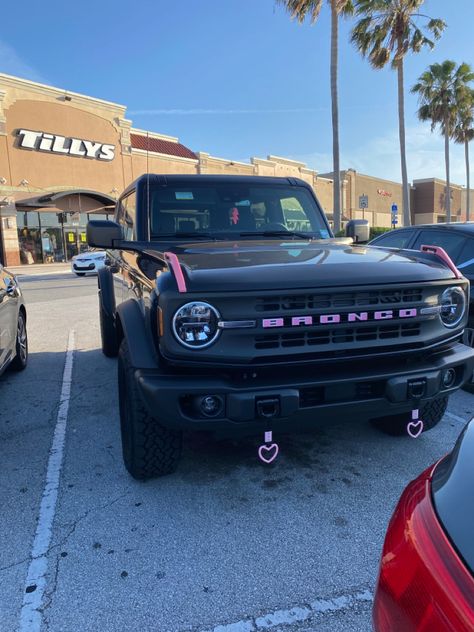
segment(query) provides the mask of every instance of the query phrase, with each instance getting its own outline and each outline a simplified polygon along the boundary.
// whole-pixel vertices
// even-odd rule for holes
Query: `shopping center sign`
[[[111,144],[107,144],[83,139],[61,136],[41,131],[35,131],[24,129],[18,130],[19,147],[23,149],[59,154],[66,154],[71,156],[108,161],[114,160],[115,155],[115,146]]]

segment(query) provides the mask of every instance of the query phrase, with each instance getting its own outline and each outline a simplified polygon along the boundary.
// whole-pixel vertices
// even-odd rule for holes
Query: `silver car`
[[[73,257],[71,261],[71,270],[78,276],[83,276],[88,273],[97,273],[100,268],[104,267],[106,263],[107,255],[105,251],[86,251]]]
[[[0,375],[9,366],[13,369],[19,371],[27,367],[28,356],[28,342],[26,324],[26,310],[21,290],[14,275],[0,265]]]

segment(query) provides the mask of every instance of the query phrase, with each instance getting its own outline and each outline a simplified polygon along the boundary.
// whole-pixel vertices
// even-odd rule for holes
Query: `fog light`
[[[450,388],[455,384],[456,378],[456,373],[455,369],[451,368],[445,370],[442,375],[442,382],[444,387],[446,388]]]
[[[208,395],[199,398],[199,410],[201,414],[207,417],[215,417],[222,411],[223,407],[223,402],[221,397],[217,396]]]

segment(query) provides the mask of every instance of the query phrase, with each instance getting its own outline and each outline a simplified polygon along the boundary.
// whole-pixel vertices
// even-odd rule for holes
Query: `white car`
[[[78,276],[83,276],[87,273],[97,273],[97,271],[105,266],[107,255],[106,251],[87,251],[73,257],[71,261],[71,270]]]

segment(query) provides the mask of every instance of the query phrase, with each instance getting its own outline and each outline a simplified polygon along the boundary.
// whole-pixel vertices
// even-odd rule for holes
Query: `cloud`
[[[341,152],[341,165],[343,169],[353,168],[362,173],[399,182],[401,181],[400,155],[398,129],[393,129],[382,135],[376,136],[362,146],[346,149]],[[444,140],[438,132],[431,133],[429,125],[418,124],[407,128],[406,135],[408,174],[409,180],[435,177],[445,180]],[[463,185],[466,178],[463,146],[450,143],[450,158],[451,182]],[[290,156],[295,159],[303,161],[321,173],[332,171],[332,153],[315,152],[310,154]]]
[[[18,54],[11,46],[0,40],[0,72],[25,78],[34,81],[44,83],[49,83],[47,79],[31,66],[20,58]]]
[[[225,115],[244,114],[283,114],[306,113],[312,113],[323,110],[328,108],[293,108],[271,109],[199,109],[201,108],[185,109],[176,108],[174,109],[154,109],[132,110],[127,113],[133,116],[173,115],[217,115],[221,114]]]

